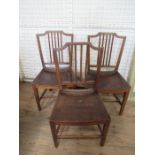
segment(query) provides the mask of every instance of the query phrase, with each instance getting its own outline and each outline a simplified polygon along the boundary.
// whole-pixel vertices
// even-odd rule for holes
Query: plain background
[[[135,48],[136,58],[136,103],[135,102],[136,108],[136,155],[154,155],[155,153],[154,145],[155,137],[155,100],[154,96],[155,92],[155,48],[154,44],[155,27],[154,16],[155,12],[154,5],[155,7],[154,1],[136,1],[136,44]],[[1,113],[0,119],[1,125],[0,132],[1,142],[0,147],[1,145],[0,153],[7,155],[13,154],[17,155],[19,151],[19,111],[19,6],[18,1],[12,1],[6,0],[0,3],[0,17],[1,21],[0,36],[0,64],[1,68],[0,81],[1,90],[0,88],[1,99],[0,103]]]

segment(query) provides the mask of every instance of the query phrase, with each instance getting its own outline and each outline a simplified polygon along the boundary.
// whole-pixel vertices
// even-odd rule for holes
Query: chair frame
[[[56,72],[57,83],[53,85],[46,83],[47,84],[32,83],[32,87],[34,91],[34,93],[38,108],[39,112],[41,109],[40,102],[41,100],[44,96],[48,89],[49,90],[57,90],[62,89],[62,83],[60,74],[61,70],[62,69],[58,66],[55,67],[59,69],[57,69]],[[101,92],[107,94],[113,94],[116,99],[117,102],[120,103],[121,106],[119,114],[122,115],[125,105],[127,101],[130,90],[130,86],[128,85],[129,86],[125,89],[114,90],[116,89],[114,88],[110,90],[111,91],[97,88],[96,86],[96,90],[99,92]],[[110,75],[119,74],[118,71],[118,70],[123,52],[123,51],[125,44],[126,38],[127,37],[118,35],[115,33],[104,32],[100,32],[95,35],[88,35],[88,41],[89,43],[84,42],[80,42],[86,44],[89,46],[88,44],[91,43],[91,38],[99,37],[99,42],[103,41],[102,40],[99,36],[104,34],[107,35],[111,35],[111,37],[115,37],[114,36],[123,40],[119,55],[116,66],[112,66],[115,67],[114,71],[110,72]],[[38,47],[42,64],[43,68],[43,69],[39,74],[38,76],[43,73],[41,72],[46,69],[40,42],[40,37],[53,34],[55,36],[59,33],[61,35],[71,36],[71,42],[73,43],[74,34],[69,34],[62,31],[47,31],[43,33],[41,33],[36,35]],[[65,44],[63,47],[57,46],[59,47],[54,46],[57,48],[52,48],[48,38],[49,47],[50,51],[51,52],[51,48],[53,53],[50,54],[50,56],[53,54],[53,59],[55,59],[55,60],[51,63],[55,64],[55,62],[54,61],[57,61],[57,65],[60,63],[62,63],[64,62],[60,62],[58,59],[56,60],[54,57],[54,52],[55,54],[54,50],[61,50],[67,47],[69,45]],[[87,59],[86,61],[88,65],[88,72],[91,72],[90,66],[91,67],[90,61],[90,57],[89,48],[87,48],[88,52]],[[39,93],[38,89],[40,88],[44,88],[45,89],[41,95],[39,97]],[[123,97],[122,102],[117,95],[118,94],[122,94]],[[100,72],[100,75],[101,77],[107,74],[106,72]],[[97,79],[96,77],[96,82],[99,83],[99,75]],[[92,47],[97,49],[99,47],[96,47],[92,45],[89,45]],[[75,42],[74,44],[79,44],[79,42]],[[108,50],[110,48],[108,44],[107,46]],[[124,82],[126,82],[122,77],[121,77]],[[99,48],[102,47],[100,43]],[[106,51],[104,51],[103,58]],[[104,67],[104,65],[99,66],[102,67]],[[105,49],[103,50],[106,50],[106,46]],[[53,38],[56,39],[55,37]]]
[[[89,98],[88,96],[94,95],[92,96],[94,97],[95,95],[95,99],[93,99],[94,104],[94,108],[96,108],[99,106],[101,110],[100,110],[99,114],[101,111],[104,113],[104,117],[102,116],[101,118],[103,119],[97,119],[89,121],[79,120],[74,121],[74,120],[67,119],[67,121],[65,117],[65,120],[58,120],[54,117],[58,115],[58,112],[56,115],[54,114],[55,110],[59,107],[59,111],[61,109],[63,109],[63,107],[61,107],[60,102],[62,101],[61,97],[62,91],[60,91],[55,105],[51,115],[49,119],[49,123],[51,128],[51,132],[53,137],[53,140],[55,147],[58,147],[58,139],[96,139],[100,138],[100,146],[104,146],[105,142],[108,132],[111,120],[111,119],[102,102],[99,97],[97,93],[89,94],[91,95],[86,95],[88,97],[83,96],[85,99],[86,100],[85,103],[86,104],[88,98]],[[59,134],[60,128],[62,126],[89,126],[92,125],[97,125],[100,134],[92,135],[63,135]],[[73,97],[71,96],[67,96],[71,99]],[[75,110],[76,108],[76,107],[72,109]],[[88,110],[91,111],[92,109],[92,108]],[[77,101],[79,97],[76,99],[76,101]],[[72,115],[68,115],[70,116],[72,117]],[[73,117],[74,118],[76,114]],[[79,103],[75,104],[76,105]],[[101,108],[104,107],[103,109]],[[75,101],[75,97],[74,99]],[[73,104],[72,105],[73,107]],[[61,116],[61,113],[60,114]]]
[[[108,38],[112,37],[111,49],[107,42],[111,42],[109,41],[111,40],[107,41],[109,39],[105,38],[107,39],[106,42],[104,54],[106,53],[106,49],[110,50],[110,51],[109,55],[111,56],[112,48],[113,48],[113,43],[114,37],[121,39],[122,39],[122,43],[119,54],[116,65],[115,66],[111,66],[115,68],[114,71],[104,72],[101,71],[100,77],[101,76],[102,78],[105,74],[105,76],[118,74],[118,75],[125,84],[126,82],[127,88],[125,89],[121,89],[117,90],[114,88],[110,89],[112,90],[101,89],[103,88],[98,89],[97,87],[98,92],[100,92],[104,94],[113,94],[113,95],[116,99],[116,101],[111,101],[114,102],[118,102],[121,106],[119,113],[119,115],[122,115],[129,95],[130,89],[131,87],[129,85],[118,72],[118,70],[120,63],[124,48],[126,40],[126,36],[121,36],[116,33],[102,32],[100,32],[94,35],[88,35],[88,38],[87,36],[88,42],[92,43],[91,42],[91,39],[94,38],[99,37],[99,42],[98,47],[102,47],[105,35],[109,35],[110,37]],[[110,65],[107,62],[111,62],[110,61],[111,57],[110,56],[110,59],[108,60],[105,60],[105,55],[103,55],[103,63],[102,67],[107,67]],[[121,101],[117,94],[122,94],[123,98]],[[90,72],[91,71],[90,67],[91,67],[90,63],[88,63],[89,67]],[[106,61],[106,64],[107,65],[104,65],[104,61]],[[103,37],[101,41],[101,39],[101,35],[103,35]],[[90,53],[89,55],[89,60],[90,58]],[[102,41],[102,45],[101,44]]]
[[[56,41],[56,35],[62,36],[63,35],[71,37],[71,41],[72,43],[74,39],[74,35],[69,33],[66,33],[60,30],[61,31],[46,31],[43,33],[36,34],[37,42],[38,47],[41,61],[43,69],[42,70],[37,76],[32,83],[32,87],[34,92],[34,95],[36,100],[37,106],[39,111],[41,111],[41,107],[40,103],[42,99],[43,99],[45,94],[47,91],[48,90],[52,91],[53,90],[57,90],[59,89],[59,85],[57,83],[53,85],[51,85],[47,80],[47,83],[45,84],[40,84],[39,81],[36,85],[35,81],[36,79],[42,75],[43,75],[44,72],[47,71],[49,72],[50,71],[46,69],[44,59],[42,50],[41,45],[40,37],[42,37],[48,35],[48,43],[49,47],[50,55],[52,58],[53,47],[50,45],[55,45],[54,47],[56,47],[55,41]],[[42,94],[40,96],[39,93],[39,88],[43,88],[44,90]],[[54,37],[51,44],[49,37],[51,36],[54,35]],[[57,42],[59,42],[57,45],[59,44],[59,46],[57,47],[60,47],[60,44],[59,43],[61,42],[62,42],[62,38],[59,37],[60,41]],[[52,69],[51,72],[51,74],[55,74],[56,73],[52,73],[53,71]],[[53,64],[55,63],[53,62],[52,62]]]
[[[47,35],[48,37],[48,43],[50,55],[51,64],[54,64],[54,60],[53,62],[52,57],[54,52],[53,49],[55,48],[59,48],[63,47],[62,42],[63,41],[62,37],[63,35],[66,36],[70,37],[71,41],[72,42],[73,42],[74,36],[73,34],[62,32],[64,31],[46,31],[46,32],[38,34],[36,34],[37,42],[40,56],[42,64],[43,69],[47,70],[45,64],[49,64],[50,63],[45,63],[43,54],[41,46],[40,36],[41,37],[45,36],[44,37]],[[63,65],[63,57],[62,53],[58,56],[60,56],[60,60]]]
[[[91,43],[87,42],[73,42],[71,43],[67,43],[61,48],[55,48],[53,49],[54,53],[53,51],[54,56],[54,60],[56,67],[56,73],[59,84],[59,89],[62,89],[63,84],[64,85],[62,81],[61,71],[59,65],[58,57],[57,56],[57,52],[63,51],[64,49],[68,48],[70,49],[69,53],[70,51],[70,70],[72,73],[72,59],[73,47],[75,48],[75,52],[77,52],[77,46],[80,46],[81,47],[80,52],[82,55],[82,47],[85,46],[86,46],[86,66],[85,75],[87,75],[87,73],[86,73],[88,69],[87,70],[88,66],[88,49],[90,48],[96,51],[98,51],[97,67],[97,71],[96,76],[94,80],[95,84],[95,86],[98,81],[100,72],[101,64],[101,59],[103,54],[104,48],[100,48],[94,47]],[[82,74],[82,57],[80,54],[80,77]],[[77,84],[76,80],[75,82],[72,81],[65,84],[66,85],[71,86],[72,84],[73,86]],[[75,61],[75,72],[77,72],[77,68],[76,63]],[[87,81],[88,84],[94,82],[92,81]],[[81,83],[86,83],[86,81],[82,81]],[[76,62],[77,58],[75,55],[75,60]],[[81,80],[81,77],[80,78]]]
[[[99,37],[99,43],[98,47],[103,47],[103,43],[105,38],[104,37],[109,35],[109,39],[107,36],[105,45],[104,49],[103,62],[102,67],[115,67],[114,71],[113,71],[114,73],[117,72],[117,71],[119,67],[120,63],[124,48],[126,40],[126,36],[121,36],[116,33],[102,32],[100,32],[94,35],[88,35],[87,39],[89,43],[90,42],[91,44],[91,39],[94,38]],[[112,49],[113,45],[114,37],[121,39],[122,39],[122,43],[120,51],[118,58],[117,63],[116,65],[112,66],[109,65],[110,59],[108,61],[108,57],[105,58],[106,50],[110,50],[109,56],[111,56]],[[110,45],[110,40],[112,36],[111,48],[110,46],[109,43]],[[90,64],[88,61],[89,69],[89,71],[91,66]],[[104,61],[106,61],[106,65],[104,65]],[[103,35],[103,37],[101,40],[101,35]],[[90,59],[90,54],[88,55],[89,57],[89,61]],[[94,67],[93,65],[92,67]]]

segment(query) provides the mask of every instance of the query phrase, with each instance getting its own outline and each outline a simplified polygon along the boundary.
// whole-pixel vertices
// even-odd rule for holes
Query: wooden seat
[[[99,79],[99,81],[97,85],[97,87],[98,91],[103,92],[112,92],[110,93],[114,92],[114,94],[117,90],[117,93],[120,93],[128,91],[130,89],[130,85],[126,82],[119,72],[116,72],[110,75],[104,75],[104,73],[102,77],[102,74]]]
[[[38,87],[42,86],[43,87],[47,87],[51,89],[58,89],[59,87],[59,85],[55,72],[51,72],[45,71],[43,68],[41,71],[34,80],[33,79],[32,85],[36,85],[34,86]],[[63,80],[66,81],[70,78],[68,74],[64,73],[62,77]]]
[[[126,37],[124,36],[117,35],[116,33],[102,32],[97,33],[99,34],[93,35],[89,35],[88,38],[88,42],[93,43],[91,44],[97,47],[104,47],[104,51],[102,59],[101,70],[98,84],[97,85],[97,90],[100,92],[104,93],[113,94],[121,106],[119,113],[121,115],[123,112],[130,90],[130,86],[120,74],[118,71],[119,66],[123,52],[124,47],[126,39]],[[97,66],[90,63],[88,65],[88,69],[90,73],[94,74]],[[118,100],[118,98],[117,94],[121,94],[123,98],[121,102],[121,100]],[[91,59],[91,54],[88,54],[89,59],[88,63]]]
[[[49,72],[46,70],[42,69],[40,72],[33,81],[32,83],[32,87],[34,91],[34,93],[36,100],[39,111],[41,110],[40,100],[41,102],[41,100],[44,96],[47,90],[48,89],[52,90],[55,89],[55,90],[57,89],[58,91],[59,87],[59,83],[57,79],[56,74],[55,72]],[[64,81],[68,81],[70,78],[68,74],[66,73],[64,73],[62,77],[62,78]],[[40,96],[39,98],[39,94],[38,90],[39,88],[43,88],[45,89],[41,95]]]
[[[60,136],[59,133],[60,126],[65,125],[71,126],[92,125],[97,125],[99,128],[100,134],[95,137],[97,138],[101,138],[100,146],[104,145],[105,140],[110,122],[110,117],[103,104],[98,95],[99,94],[93,93],[86,95],[75,96],[71,95],[67,95],[61,92],[60,92],[51,115],[49,119],[50,124],[54,142],[56,148],[58,145],[58,143],[57,139],[66,138],[91,138],[93,137],[88,137],[82,136],[84,137],[72,136]],[[100,126],[103,125],[103,127]],[[55,127],[58,126],[57,128]]]
[[[33,81],[32,84],[35,85],[37,86],[35,87],[39,86],[37,87],[43,86],[48,87],[54,89],[54,88],[58,88],[58,83],[55,73],[45,71],[43,68]]]
[[[56,75],[56,70],[54,61],[53,56],[53,49],[55,48],[59,48],[63,47],[66,42],[73,42],[73,34],[64,33],[63,31],[47,31],[44,33],[38,34],[36,35],[38,46],[40,57],[42,65],[42,69],[35,79],[33,80],[32,85],[34,92],[35,97],[37,104],[38,109],[40,112],[41,108],[40,101],[44,96],[48,88],[49,89],[59,89],[59,84]],[[69,69],[69,62],[64,62],[65,58],[65,55],[62,55],[61,51],[59,54],[59,55],[60,71],[64,72]],[[38,90],[39,88],[43,88],[45,89],[41,96],[39,96]],[[65,73],[63,76],[63,77],[65,81],[68,77]]]

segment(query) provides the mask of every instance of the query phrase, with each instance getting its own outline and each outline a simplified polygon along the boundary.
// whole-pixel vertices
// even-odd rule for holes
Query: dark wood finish
[[[115,33],[99,33],[95,35],[88,36],[88,41],[91,42],[91,39],[99,37],[98,48],[94,48],[91,44],[84,42],[73,43],[73,34],[67,34],[62,31],[47,31],[42,34],[37,34],[37,38],[40,55],[43,67],[43,71],[37,76],[33,82],[34,92],[37,103],[39,111],[41,107],[40,104],[40,100],[43,98],[44,94],[38,99],[37,90],[40,86],[46,88],[58,89],[62,89],[62,87],[74,87],[74,85],[85,85],[86,81],[94,87],[96,86],[96,83],[98,83],[98,87],[97,90],[104,93],[115,93],[113,94],[121,93],[123,97],[122,101],[119,101],[120,105],[121,105],[120,114],[122,114],[130,89],[130,87],[127,82],[120,82],[124,81],[123,77],[118,75],[118,69],[122,54],[126,38],[123,36],[119,36]],[[48,69],[45,67],[46,63],[44,62],[44,58],[41,47],[40,38],[47,35],[48,37],[48,42],[51,61],[50,63],[53,64],[53,68]],[[112,65],[110,64],[113,48],[114,38],[118,38],[122,39],[122,44],[120,50],[119,56],[116,64]],[[97,51],[98,58],[98,62],[94,65],[90,64],[90,52],[92,48]],[[62,42],[62,36],[64,35],[71,37],[71,43],[67,43],[62,47],[63,43]],[[68,63],[63,61],[64,50],[68,49],[69,59]],[[111,71],[102,72],[100,77],[100,69],[106,67],[111,67],[115,70]],[[87,46],[85,66],[84,68],[83,58],[84,46]],[[80,71],[77,70],[77,63],[78,59],[80,62]],[[62,68],[60,64],[68,64],[68,68]],[[91,67],[96,67],[95,74],[91,74],[95,72],[91,70]],[[108,81],[106,81],[104,75],[109,75]],[[104,46],[104,54],[102,49],[100,48]],[[79,52],[76,48],[80,47]],[[81,55],[77,58],[77,54]],[[51,72],[51,73],[44,72],[46,71]],[[82,75],[84,71],[85,75]],[[105,80],[106,82],[102,82]],[[54,57],[55,54],[55,59]],[[102,60],[102,65],[101,63]]]
[[[39,96],[38,89],[35,85],[32,85],[35,97],[37,104],[38,109],[40,112],[41,109]]]
[[[104,93],[107,94],[111,94],[115,95],[116,101],[120,104],[121,108],[120,107],[119,115],[122,115],[125,105],[127,101],[128,95],[130,91],[130,86],[124,79],[119,72],[117,72],[112,74],[106,75],[104,75],[100,76],[99,81],[97,85],[97,88],[98,92]],[[123,99],[122,98],[122,102],[116,95],[117,94],[121,94]]]
[[[55,68],[53,54],[53,49],[56,48],[62,48],[64,45],[66,43],[63,38],[66,37],[70,38],[69,39],[69,42],[73,42],[73,34],[69,34],[62,31],[46,31],[45,33],[37,34],[36,35],[38,47],[39,51],[42,64],[43,69],[50,72],[55,72]],[[59,63],[64,64],[69,64],[69,62],[64,62],[63,58],[63,54],[62,51],[59,51],[58,55],[58,59]],[[41,45],[42,45],[42,43],[41,38],[42,38],[46,39],[47,37],[48,43],[48,49],[43,49]],[[45,51],[48,52],[49,52],[50,58],[50,62],[47,62],[45,59]],[[47,65],[52,65],[49,67],[47,67]],[[63,43],[64,41],[64,44]]]
[[[98,95],[98,94],[95,93],[87,95],[79,96],[81,97],[77,96],[67,95],[62,92],[64,91],[60,91],[56,102],[49,120],[53,137],[53,140],[56,148],[58,146],[57,141],[57,139],[65,138],[73,138],[78,139],[78,138],[82,139],[93,138],[99,138],[101,139],[100,144],[102,147],[104,144],[110,122],[110,117]],[[71,135],[65,136],[67,135],[62,136],[57,132],[56,131],[56,125],[80,126],[83,125],[85,126],[90,125],[95,125],[100,126],[102,124],[103,128],[99,130],[100,135],[94,136],[83,136]]]
[[[107,121],[103,124],[103,128],[101,132],[102,132],[101,135],[101,140],[100,145],[103,146],[105,142],[107,133],[109,128],[110,122],[111,121]]]
[[[54,48],[53,51],[54,56],[54,60],[56,67],[56,73],[59,83],[61,89],[63,85],[69,86],[67,85],[74,85],[74,84],[78,85],[92,83],[96,84],[98,80],[101,66],[101,60],[103,52],[103,48],[97,48],[91,45],[90,43],[86,42],[74,42],[72,43],[67,43],[61,48]],[[87,57],[88,53],[88,49],[91,50],[98,55],[98,59],[96,61],[97,66],[97,70],[96,75],[89,74],[88,70]],[[70,70],[69,70],[65,72],[61,72],[60,65],[58,58],[58,55],[59,51],[66,52],[68,52],[70,63]],[[62,77],[66,74],[70,75],[66,82],[64,78]],[[78,69],[77,65],[79,59],[80,60],[79,69]],[[83,60],[84,54],[84,52],[86,57],[85,60]],[[77,49],[79,48],[80,50],[78,51]],[[79,58],[78,56],[79,54]]]
[[[47,91],[48,88],[51,92],[51,90],[56,90],[60,89],[60,86],[57,78],[55,72],[48,72],[43,69],[40,72],[33,81],[32,84],[33,89],[34,91],[34,95],[37,103],[38,109],[40,112],[41,108],[40,102],[43,97],[44,99],[44,96]],[[63,79],[64,81],[68,80],[69,76],[68,74],[63,74],[62,80]],[[39,96],[38,90],[39,88],[43,88],[45,89],[43,93]]]
[[[59,146],[58,145],[57,136],[56,125],[54,123],[50,123],[51,130],[52,134],[55,147]]]
[[[115,34],[117,33],[103,32],[99,32],[98,34],[94,35],[88,35],[88,42],[92,43],[93,45],[93,41],[94,39],[98,41],[98,46],[96,47],[104,47],[104,52],[102,60],[102,65],[103,69],[105,67],[112,67],[114,70],[114,72],[118,70],[122,55],[124,47],[126,40],[126,36],[122,36]],[[113,48],[114,40],[117,39],[121,41],[120,44],[120,48],[118,52],[118,56],[117,60],[115,64],[112,64],[110,63],[112,58],[111,56],[113,52]],[[96,64],[95,66],[90,64],[89,62],[89,70],[92,67],[96,67]],[[99,38],[98,40],[96,39]],[[90,58],[90,55],[89,56]]]
[[[58,147],[58,139],[65,138],[63,139],[72,138],[81,138],[85,139],[90,138],[100,138],[100,145],[103,146],[104,144],[111,120],[109,115],[99,97],[97,92],[108,93],[113,94],[121,106],[119,114],[122,115],[130,90],[130,86],[118,72],[118,69],[123,51],[125,43],[126,37],[119,36],[115,33],[99,33],[96,35],[88,36],[88,42],[73,42],[73,34],[67,34],[62,31],[48,31],[43,34],[37,34],[37,40],[41,59],[43,68],[36,78],[34,80],[32,84],[37,104],[39,111],[41,110],[40,100],[43,98],[48,89],[59,89],[59,94],[56,101],[55,106],[49,119],[52,134],[55,147]],[[90,125],[94,125],[98,126],[100,135],[88,136],[82,136],[72,135],[68,136],[59,134],[60,128],[64,125],[73,126]],[[115,38],[122,39],[122,43],[120,49],[117,60],[115,64],[111,64],[113,49]],[[40,38],[40,37],[47,36],[48,40],[48,44],[49,52],[50,62],[45,62]],[[96,53],[96,61],[92,65],[90,60],[91,52]],[[98,47],[93,46],[90,39],[98,37]],[[69,36],[71,40],[63,45],[63,35]],[[105,68],[110,66],[114,70],[106,71],[101,71],[101,68]],[[41,87],[45,88],[40,97],[37,89]],[[118,98],[117,94],[122,94],[123,98],[122,101]],[[63,60],[66,59],[65,54],[69,55],[68,56],[68,60]],[[93,67],[97,68],[94,70],[91,68]],[[52,65],[48,68],[47,65]],[[64,67],[61,65],[67,65]]]
[[[103,92],[108,93],[108,92],[116,94],[122,93],[128,90],[129,88],[130,90],[130,85],[126,82],[119,72],[116,72],[116,73],[109,75],[104,75],[104,73],[101,77],[100,75],[99,82],[97,85],[97,87],[98,91]]]
[[[94,35],[89,35],[88,38],[88,42],[92,43],[93,45],[93,39],[97,39],[98,37],[98,46],[96,47],[104,47],[104,53],[102,59],[102,63],[100,75],[98,84],[97,85],[97,89],[99,92],[111,94],[121,94],[123,98],[122,101],[118,101],[118,97],[117,100],[121,107],[119,112],[120,116],[123,112],[125,105],[127,101],[128,95],[130,90],[130,86],[129,85],[120,74],[118,71],[118,69],[121,59],[125,43],[126,39],[126,37],[124,36],[120,36],[115,33],[103,32],[99,32],[98,34]],[[111,60],[115,57],[112,57],[112,53],[114,49],[114,43],[115,39],[117,39],[121,40],[120,47],[120,49],[117,54],[118,54],[118,56],[115,64],[111,64]],[[96,65],[92,65],[89,60],[88,66],[90,73],[95,74],[96,74],[96,71],[91,69],[93,68],[91,67],[97,67]],[[107,71],[103,70],[109,67],[114,69]],[[88,54],[88,58],[90,59],[90,54]]]
[[[53,56],[53,49],[56,48],[60,48],[64,46],[62,45],[66,43],[63,37],[69,37],[70,42],[73,42],[73,34],[69,34],[62,31],[47,31],[44,33],[38,34],[36,35],[39,52],[42,64],[43,69],[41,71],[32,82],[32,85],[34,92],[35,97],[37,104],[38,109],[40,112],[41,108],[40,102],[43,97],[44,99],[44,96],[47,91],[47,89],[51,90],[56,89],[60,89],[61,87],[59,84],[59,82],[55,73],[55,69],[56,70],[54,61]],[[41,38],[45,38],[47,39],[48,49],[46,52],[49,52],[50,60],[50,62],[46,62],[44,58],[45,56],[44,57],[45,52],[43,52],[42,43]],[[65,65],[67,66],[65,67],[60,66],[60,69],[62,72],[66,72],[64,71],[69,70],[69,62],[64,62],[63,55],[62,51],[59,52],[59,56],[58,59],[60,64]],[[40,88],[45,88],[45,90],[41,96],[39,96],[38,89]],[[68,75],[64,74],[63,78],[64,80],[68,79]],[[47,67],[46,65],[51,65],[51,67]]]

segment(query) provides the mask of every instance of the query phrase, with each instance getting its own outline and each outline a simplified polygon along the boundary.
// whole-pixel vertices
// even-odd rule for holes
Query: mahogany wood
[[[57,139],[66,138],[84,139],[91,138],[99,138],[101,139],[100,144],[102,146],[104,145],[106,137],[110,123],[110,117],[104,106],[97,93],[95,93],[78,97],[78,96],[67,95],[62,92],[64,91],[60,91],[55,105],[53,109],[52,113],[49,119],[49,122],[51,127],[51,131],[53,136],[53,140],[56,148],[58,146],[58,142]],[[87,136],[67,135],[69,136],[63,135],[64,136],[60,135],[59,134],[56,130],[56,125],[61,125],[61,126],[65,125],[70,126],[77,126],[86,125],[84,126],[91,125],[97,125],[100,129],[99,131],[100,135],[94,136]],[[100,125],[104,126],[102,127],[102,129]]]
[[[118,103],[120,103],[121,107],[119,113],[121,115],[122,115],[125,105],[127,101],[128,95],[130,90],[130,86],[129,85],[120,74],[118,71],[119,66],[123,52],[124,47],[126,39],[126,37],[124,36],[117,35],[116,33],[102,32],[97,33],[99,34],[93,35],[88,35],[88,42],[92,43],[93,45],[93,39],[97,39],[98,37],[98,47],[104,47],[104,53],[102,59],[102,65],[103,71],[101,71],[100,74],[99,81],[97,85],[97,89],[99,92],[111,94],[122,94],[123,100],[121,101],[117,99]],[[114,49],[113,45],[116,38],[119,39],[121,39],[120,51],[118,53],[118,57],[115,65],[110,63],[113,58],[112,55],[112,53]],[[91,73],[93,74],[97,72],[91,69],[93,67],[98,67],[95,65],[90,64],[90,60],[87,62],[89,62],[88,65],[90,73]],[[112,67],[114,69],[111,71],[104,71],[105,70],[103,69],[108,67]],[[90,53],[88,52],[89,53],[88,58],[90,59]]]
[[[101,65],[101,60],[103,52],[103,48],[97,48],[91,45],[90,43],[86,42],[75,42],[71,43],[67,43],[61,48],[54,48],[53,51],[54,56],[54,60],[56,67],[56,73],[57,77],[60,87],[61,90],[63,85],[65,85],[65,86],[73,84],[79,85],[83,84],[94,83],[96,86],[96,84],[98,81]],[[97,66],[97,70],[96,75],[89,74],[88,70],[87,57],[88,53],[88,49],[92,49],[95,54],[95,51],[98,56],[98,58],[96,61]],[[69,54],[70,66],[70,70],[69,70],[65,72],[61,72],[60,65],[58,58],[58,55],[59,51],[66,52],[70,53]],[[63,78],[64,74],[68,74],[69,77],[66,82]],[[80,60],[79,69],[79,71],[77,67],[78,60]],[[85,59],[86,60],[82,62],[84,56],[84,52],[86,57]],[[78,52],[77,48],[81,48],[80,49]],[[85,61],[86,63],[84,67],[84,65]],[[80,55],[78,58],[78,54]],[[67,48],[67,52],[66,50]],[[74,63],[74,67],[73,65]],[[70,75],[72,76],[69,76]]]
[[[73,36],[74,38],[73,34],[66,33],[62,31],[47,31],[45,32],[40,34],[36,34],[37,42],[39,51],[42,64],[43,69],[50,72],[54,72],[55,70],[53,54],[53,49],[56,48],[62,48],[65,43],[66,43],[64,39],[63,41],[63,37],[69,37],[69,42],[73,42]],[[48,42],[48,44],[49,48],[46,52],[49,52],[51,62],[50,60],[50,62],[46,62],[45,60],[45,51],[44,53],[43,51],[41,38],[47,38]],[[64,62],[63,59],[63,55],[62,51],[59,51],[58,55],[58,59],[59,63],[64,64],[69,64],[69,62]],[[47,67],[46,65],[51,65],[51,67]],[[64,44],[62,43],[65,42]]]
[[[47,31],[44,33],[38,34],[36,35],[37,41],[40,57],[42,64],[43,69],[40,72],[33,81],[32,83],[33,91],[34,89],[34,94],[37,104],[39,112],[41,109],[40,101],[44,96],[47,90],[48,89],[59,89],[60,87],[58,80],[55,73],[55,66],[53,56],[53,49],[55,48],[59,48],[63,47],[63,43],[65,43],[65,40],[63,40],[63,37],[69,37],[71,43],[72,42],[74,37],[73,34],[69,34],[62,31]],[[47,37],[47,41],[49,49],[47,52],[49,52],[51,62],[45,62],[44,57],[44,53],[41,44],[41,38],[43,37]],[[65,65],[70,63],[68,62],[64,62],[63,59],[63,54],[60,50],[59,54],[59,58],[58,58],[60,63]],[[46,91],[44,91],[42,95],[39,97],[38,89],[40,88],[45,88]],[[60,70],[64,72],[69,69],[67,68],[69,67],[63,68],[62,69],[60,65]],[[63,79],[68,79],[68,75],[64,74]],[[47,63],[48,65],[52,65],[52,67],[46,67]]]

